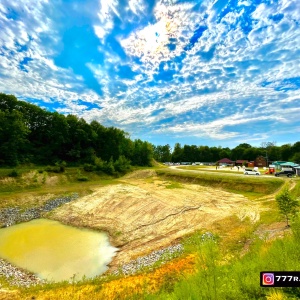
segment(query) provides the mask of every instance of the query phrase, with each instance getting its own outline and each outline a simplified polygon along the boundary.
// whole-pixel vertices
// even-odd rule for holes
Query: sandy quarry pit
[[[111,244],[119,248],[118,252],[110,266],[114,268],[140,256],[162,247],[169,245],[177,239],[198,229],[206,228],[215,221],[235,214],[241,218],[249,217],[252,222],[256,222],[259,218],[260,207],[243,196],[216,189],[193,184],[180,184],[180,188],[166,188],[171,183],[155,177],[139,178],[130,175],[119,184],[99,188],[89,195],[64,205],[51,213],[50,218],[73,226],[86,227],[109,232]]]

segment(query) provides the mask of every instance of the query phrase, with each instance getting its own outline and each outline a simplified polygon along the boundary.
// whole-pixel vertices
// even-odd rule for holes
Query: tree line
[[[150,166],[153,158],[153,149],[151,144],[145,141],[139,139],[131,140],[126,132],[114,127],[106,127],[95,121],[88,123],[83,119],[71,114],[65,116],[56,112],[50,112],[37,106],[24,101],[20,101],[14,96],[0,93],[0,166],[15,166],[19,164],[26,164],[30,163],[43,165],[58,164],[62,162],[72,165],[84,163],[97,166],[98,169],[102,169],[108,173],[114,172],[114,170],[122,172],[131,165],[146,166]]]
[[[240,159],[252,161],[261,156],[267,157],[269,161],[292,161],[300,163],[300,142],[278,146],[273,142],[262,143],[260,147],[254,147],[246,143],[242,143],[232,149],[225,147],[215,147],[191,145],[183,145],[176,143],[173,150],[169,144],[156,146],[140,139],[132,140],[126,132],[114,127],[106,127],[95,121],[88,123],[83,119],[71,114],[66,116],[55,112],[50,112],[37,106],[24,101],[20,101],[14,96],[0,93],[0,166],[15,166],[19,164],[61,165],[65,161],[68,165],[89,164],[91,169],[101,170],[107,173],[124,172],[132,165],[143,166],[150,166],[153,158],[160,162],[215,162],[226,157],[234,161]]]
[[[268,159],[268,161],[292,161],[300,164],[300,141],[293,144],[285,144],[277,147],[275,142],[264,142],[258,147],[254,147],[246,143],[242,143],[232,149],[225,147],[215,147],[188,145],[181,146],[180,142],[175,144],[174,149],[171,148],[169,144],[163,145],[153,146],[154,156],[155,159],[160,162],[215,162],[223,158],[228,158],[233,161],[242,160],[254,161],[258,156],[262,156]]]

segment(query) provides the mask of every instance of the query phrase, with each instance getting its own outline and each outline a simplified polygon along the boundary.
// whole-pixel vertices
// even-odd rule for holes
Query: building
[[[271,165],[275,165],[275,169],[278,170],[282,169],[281,168],[281,164],[286,163],[286,161],[276,161],[271,163],[273,164]]]
[[[298,166],[294,168],[295,171],[297,176],[300,176],[300,166]]]
[[[235,165],[238,166],[248,165],[248,160],[236,160]]]
[[[220,165],[225,165],[225,166],[229,165],[233,165],[234,163],[234,162],[227,158],[224,158],[216,162]]]
[[[255,166],[255,162],[254,161],[250,161],[249,163],[248,161],[248,168],[253,168]]]
[[[256,167],[261,167],[259,168],[265,167],[267,166],[267,162],[265,158],[266,157],[260,156],[259,156],[255,159],[254,164]]]

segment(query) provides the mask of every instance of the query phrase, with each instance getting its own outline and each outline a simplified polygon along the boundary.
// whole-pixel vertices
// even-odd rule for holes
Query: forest
[[[63,164],[73,165],[84,164],[88,165],[91,170],[95,169],[109,174],[116,172],[123,173],[130,169],[130,166],[151,166],[153,158],[160,162],[214,162],[226,157],[234,161],[239,159],[254,160],[261,155],[265,157],[270,161],[292,161],[300,163],[300,141],[294,143],[277,146],[275,142],[264,142],[258,148],[246,143],[242,143],[232,149],[225,147],[216,147],[175,144],[174,149],[169,145],[155,145],[139,139],[131,140],[129,134],[120,129],[113,127],[106,127],[94,120],[89,124],[83,119],[71,114],[66,116],[55,112],[50,112],[37,106],[24,101],[19,101],[15,96],[0,93],[0,166],[16,166],[22,164],[53,165],[62,167]]]
[[[171,149],[170,145],[157,146],[153,146],[154,157],[157,161],[164,162],[215,162],[223,158],[228,158],[233,161],[242,160],[254,161],[259,155],[265,157],[269,161],[292,161],[300,164],[300,141],[293,144],[285,144],[281,146],[276,146],[276,142],[264,142],[258,147],[254,147],[247,143],[241,143],[233,149],[220,147],[214,147],[191,145],[187,145],[181,146],[181,143],[176,143],[174,149]]]
[[[139,139],[131,140],[128,134],[122,130],[112,127],[106,127],[95,121],[88,123],[83,119],[71,114],[66,116],[55,112],[50,112],[37,106],[24,101],[20,101],[14,96],[0,93],[0,166],[16,166],[20,164],[55,165],[62,167],[66,164],[71,165],[85,164],[107,173],[113,173],[114,171],[125,172],[131,165],[144,166],[151,166],[153,150],[151,144],[145,141]]]

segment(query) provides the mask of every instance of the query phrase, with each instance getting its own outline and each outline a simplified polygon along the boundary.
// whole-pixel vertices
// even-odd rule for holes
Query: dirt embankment
[[[123,180],[121,184],[99,188],[92,194],[65,205],[51,213],[50,218],[75,226],[86,227],[107,231],[110,236],[112,244],[120,249],[112,264],[113,267],[127,262],[161,247],[168,245],[184,235],[206,227],[216,220],[236,214],[242,218],[248,217],[254,222],[259,219],[260,207],[243,196],[208,187],[198,185],[173,183],[155,177],[139,178],[144,176],[132,175]]]

